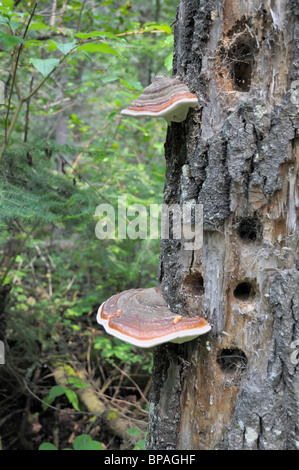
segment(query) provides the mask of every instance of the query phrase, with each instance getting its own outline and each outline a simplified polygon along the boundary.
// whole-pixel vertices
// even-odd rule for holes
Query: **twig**
[[[63,98],[56,101],[52,103],[50,103],[42,107],[43,110],[47,110],[51,108],[61,104],[62,103],[66,101],[70,101],[70,98],[66,97],[67,98]]]
[[[121,374],[126,376],[133,384],[136,388],[145,402],[148,403],[148,402],[147,398],[146,398],[138,385],[125,371],[121,369],[115,364],[112,365],[121,373]]]
[[[7,131],[7,124],[9,116],[10,110],[11,102],[13,91],[15,87],[16,77],[19,60],[21,52],[23,48],[23,43],[22,43],[19,47],[18,50],[15,64],[13,66],[13,77],[10,92],[8,99],[8,104],[7,111],[5,119],[5,141],[6,143],[9,139]],[[23,36],[23,42],[26,36],[29,27],[34,15],[38,2],[36,1],[33,8],[26,26]],[[22,103],[22,99],[20,95],[19,97],[20,101]],[[20,94],[17,90],[18,95]],[[0,160],[1,158],[1,153],[0,155]],[[13,60],[14,62],[14,57]]]
[[[61,409],[50,404],[38,397],[29,387],[24,378],[23,381],[23,382],[27,391],[37,400],[41,403],[52,409],[53,409],[62,413],[69,414],[73,415],[74,414],[93,415],[94,417],[94,413],[90,412],[82,411],[73,410],[75,411],[70,411],[62,409]]]
[[[85,181],[85,183],[95,191],[103,200],[109,204],[110,204],[110,201],[96,188],[84,177],[75,169],[74,172],[78,175],[81,180]],[[67,165],[68,165],[72,168],[73,167],[72,163],[70,163],[66,157],[61,155],[61,157]]]
[[[89,141],[85,144],[85,148],[87,149],[92,142],[99,136],[108,125],[108,122],[104,127],[100,128]],[[80,152],[76,158],[76,159],[71,168],[69,174],[73,174],[77,165],[84,154],[84,152]]]
[[[48,293],[50,299],[51,299],[53,294],[52,281],[52,277],[51,268],[47,260],[43,254],[38,244],[36,243],[34,243],[34,245],[40,257],[44,262],[47,269],[48,285],[49,292]]]
[[[30,101],[29,99],[26,103],[26,110],[25,123],[24,136],[24,140],[25,144],[27,142],[29,126],[29,117],[30,105]],[[35,73],[33,72],[30,83],[30,93],[32,90]]]
[[[66,106],[65,107],[58,110],[52,113],[51,116],[57,115],[58,114],[76,105],[78,103],[74,102],[72,103],[71,103]]]
[[[67,1],[69,0],[65,0],[62,6],[61,11],[59,17],[60,15],[59,22],[59,27],[62,27],[63,19],[64,19],[64,15],[66,11],[67,7]]]
[[[84,0],[81,7],[78,20],[76,32],[78,33],[80,29],[80,26],[82,14],[85,6],[86,0]]]
[[[139,34],[152,33],[165,33],[165,31],[161,30],[148,30],[150,31],[144,30],[137,30],[135,31],[130,31],[122,33],[115,34],[115,36],[120,37],[131,35]]]
[[[137,404],[139,403],[134,403],[126,401],[126,400],[114,398],[104,394],[101,395],[109,402],[117,402],[127,405],[131,407],[138,408],[139,411],[143,414],[147,416],[148,416],[148,412],[140,407],[141,406]],[[126,418],[127,419],[128,419],[144,423],[145,422],[141,420],[136,418],[129,417],[119,411],[119,406],[118,408],[119,414],[120,414]],[[135,413],[135,411],[127,410],[127,412]],[[114,404],[118,407],[117,403]]]
[[[19,115],[21,109],[24,103],[31,99],[32,96],[37,93],[37,91],[41,88],[51,75],[72,51],[73,49],[72,50],[62,57],[58,65],[52,69],[50,73],[30,92],[29,93],[25,98],[19,100],[19,102],[16,109],[9,128],[5,139],[0,150],[0,162],[2,158],[5,150],[7,146],[13,130]],[[75,49],[78,46],[74,46]]]
[[[50,20],[50,25],[51,27],[55,27],[55,17],[57,5],[57,0],[52,0],[52,8]]]

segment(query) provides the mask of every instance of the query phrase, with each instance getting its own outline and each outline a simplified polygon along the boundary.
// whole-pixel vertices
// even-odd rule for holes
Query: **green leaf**
[[[40,31],[48,28],[50,27],[46,24],[42,22],[36,22],[32,23],[29,27],[29,30],[33,30]]]
[[[133,91],[142,91],[143,88],[140,82],[134,81],[127,81],[121,78],[120,80],[122,84],[126,86],[129,89]]]
[[[117,76],[108,76],[101,78],[102,83],[107,83],[115,81],[119,79],[119,77]]]
[[[92,439],[89,435],[85,434],[83,434],[81,435],[76,437],[74,440],[73,444],[74,450],[84,450],[87,443],[92,441]]]
[[[8,27],[14,32],[20,25],[20,23],[9,18],[9,16],[4,16],[0,15],[0,26],[2,25],[6,27]]]
[[[50,43],[54,43],[56,47],[57,48],[64,54],[62,55],[67,55],[71,50],[75,48],[77,42],[75,41],[68,43],[61,43],[54,41],[51,40]]]
[[[46,402],[49,403],[53,402],[55,398],[64,394],[66,390],[65,388],[59,385],[56,385],[52,387],[48,395],[45,399]]]
[[[59,64],[59,60],[54,58],[50,59],[38,59],[32,58],[28,61],[44,76],[42,77],[47,77]]]
[[[75,113],[74,112],[71,116],[72,121],[74,121],[77,125],[81,125],[81,122]]]
[[[9,22],[8,18],[1,15],[0,16],[0,25],[2,25],[2,24],[8,27],[9,23]]]
[[[5,33],[0,32],[0,43],[1,43],[7,48],[11,48],[17,45],[19,45],[23,42],[23,38],[17,36],[13,36]]]
[[[92,59],[90,55],[85,51],[81,51],[91,62],[92,60]]]
[[[111,33],[103,31],[91,31],[93,32],[85,33],[78,33],[74,35],[80,39],[86,39],[90,38],[99,37],[103,39],[106,38],[113,39],[117,39],[116,36]]]
[[[57,385],[52,387],[48,395],[42,400],[46,403],[43,403],[42,407],[45,411],[46,410],[48,406],[47,405],[51,404],[55,399],[55,398],[64,394],[66,390],[64,387]]]
[[[56,446],[48,442],[45,442],[40,445],[38,450],[58,450]]]
[[[99,442],[93,440],[89,442],[87,442],[87,443],[84,450],[104,450],[104,446]]]
[[[32,47],[44,47],[49,45],[45,42],[40,40],[29,40],[24,44],[24,48]]]
[[[173,59],[173,52],[170,52],[167,56],[164,61],[164,66],[166,67],[167,71],[171,71],[172,67]]]
[[[145,448],[145,439],[142,439],[138,441],[134,447],[133,450],[144,450]]]
[[[168,26],[170,25],[164,24],[160,25],[157,25],[157,29],[159,29],[167,33],[168,34],[172,34],[172,31],[170,27]]]
[[[74,450],[104,450],[104,449],[103,445],[99,442],[93,440],[90,436],[86,434],[82,434],[82,435],[76,437],[74,440],[73,444]]]
[[[68,379],[68,384],[72,385],[76,388],[80,389],[81,388],[85,388],[89,386],[81,380],[81,379],[77,377],[73,377]]]
[[[79,46],[77,50],[80,51],[84,51],[93,53],[98,52],[108,54],[112,54],[118,57],[122,60],[126,61],[126,59],[120,55],[117,51],[107,44],[103,43],[99,44],[91,43],[87,44],[85,44],[81,46]]]
[[[14,1],[12,0],[1,0],[1,4],[5,7],[12,9],[13,9],[14,3]]]
[[[154,23],[148,22],[150,23],[145,23],[142,28],[142,30],[147,31],[155,30],[159,30],[167,33],[168,34],[172,34],[172,31],[168,24],[164,24]]]
[[[131,428],[127,430],[126,433],[131,436],[138,436],[142,432],[144,432],[137,428]]]
[[[72,405],[76,411],[78,411],[80,410],[79,406],[79,402],[78,397],[74,391],[70,390],[65,390],[66,397],[67,397],[69,401]]]
[[[9,24],[10,29],[13,31],[14,31],[20,27],[20,23],[16,21],[11,20]]]

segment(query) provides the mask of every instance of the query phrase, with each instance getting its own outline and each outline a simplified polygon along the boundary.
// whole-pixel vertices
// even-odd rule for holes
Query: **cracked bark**
[[[298,366],[292,363],[290,345],[299,338],[298,206],[299,140],[298,134],[299,86],[299,7],[296,1],[220,0],[181,0],[177,13],[173,70],[203,102],[201,108],[190,111],[186,121],[169,125],[165,146],[166,172],[164,199],[165,204],[182,203],[192,200],[204,205],[204,243],[202,249],[194,252],[184,251],[177,240],[161,240],[159,284],[172,309],[189,315],[202,314],[212,325],[212,333],[184,345],[167,344],[155,349],[150,411],[148,449],[299,449],[299,381]]]

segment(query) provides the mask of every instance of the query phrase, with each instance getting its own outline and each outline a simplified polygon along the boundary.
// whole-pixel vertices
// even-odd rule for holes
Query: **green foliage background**
[[[110,203],[116,208],[119,196],[126,196],[127,204],[140,203],[147,207],[162,203],[164,172],[163,148],[167,124],[162,120],[134,120],[120,114],[121,109],[129,104],[156,75],[171,74],[173,39],[171,24],[175,21],[177,1],[101,1],[48,1],[30,2],[2,0],[0,8],[0,79],[5,83],[5,102],[0,107],[0,144],[2,148],[0,167],[0,286],[10,284],[11,292],[5,310],[5,340],[9,349],[6,357],[12,371],[1,369],[6,384],[0,395],[0,405],[6,403],[8,414],[22,403],[24,391],[20,387],[11,401],[6,399],[9,388],[26,380],[27,386],[35,373],[41,378],[34,393],[42,399],[49,395],[50,385],[42,379],[42,367],[52,367],[56,359],[79,364],[97,378],[97,386],[101,387],[115,366],[126,369],[128,375],[142,372],[149,377],[151,366],[151,353],[142,351],[107,336],[94,322],[98,306],[112,294],[133,287],[147,287],[156,285],[159,254],[159,240],[117,240],[100,240],[95,237],[96,207],[102,203]],[[37,447],[45,436],[30,441],[25,433],[12,440],[15,428],[2,432],[0,415],[0,436],[7,448]],[[43,412],[36,404],[32,407],[39,413]]]

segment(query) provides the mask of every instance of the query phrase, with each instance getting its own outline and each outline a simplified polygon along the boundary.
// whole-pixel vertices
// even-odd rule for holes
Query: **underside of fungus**
[[[122,292],[113,296],[104,302],[100,307],[97,314],[97,322],[103,326],[107,333],[139,347],[148,348],[170,341],[180,343],[192,340],[200,335],[207,333],[211,328],[207,321],[199,316],[193,317],[185,317],[175,314],[168,308],[167,303],[158,288],[150,288],[146,289],[133,289]]]
[[[157,76],[151,84],[143,90],[143,93],[135,100],[131,103],[129,107],[121,111],[121,114],[137,117],[141,117],[145,116],[150,117],[163,117],[168,123],[173,122],[181,122],[185,120],[187,116],[190,107],[195,108],[199,102],[196,95],[191,93],[186,85],[180,81],[178,77]]]

